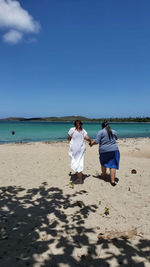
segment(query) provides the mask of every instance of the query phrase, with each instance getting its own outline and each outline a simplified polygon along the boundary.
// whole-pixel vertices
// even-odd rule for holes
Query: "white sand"
[[[80,185],[75,185],[73,189],[69,183],[74,176],[70,168],[70,159],[68,155],[69,144],[65,142],[54,143],[10,144],[0,145],[0,266],[32,266],[36,267],[47,266],[110,266],[135,266],[139,264],[138,266],[150,266],[150,185],[150,139],[146,138],[140,139],[124,139],[118,141],[121,155],[120,169],[117,173],[117,177],[118,182],[116,187],[111,187],[108,176],[105,182],[98,177],[100,173],[100,167],[98,155],[98,145],[90,148],[87,143],[87,148],[85,157],[84,184]],[[101,233],[105,234],[109,231],[128,231],[137,228],[137,234],[131,239],[124,240],[120,238],[112,240],[99,241],[97,236]],[[109,207],[109,215],[104,215],[105,207]],[[131,173],[132,168],[137,170],[136,174]],[[80,203],[84,206],[79,207]]]

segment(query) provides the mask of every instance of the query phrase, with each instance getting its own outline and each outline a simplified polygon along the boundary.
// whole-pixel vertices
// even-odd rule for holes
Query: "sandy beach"
[[[100,167],[98,153],[98,145],[90,148],[87,142],[86,147],[84,175],[84,183],[81,185],[73,185],[69,182],[74,178],[74,174],[70,168],[70,159],[68,154],[69,142],[47,143],[6,144],[0,145],[0,267],[9,266],[13,267],[20,266],[32,266],[36,267],[49,266],[57,266],[61,267],[74,266],[150,266],[150,157],[150,138],[140,138],[138,139],[123,139],[118,141],[121,156],[120,167],[116,177],[117,186],[111,187],[108,174],[106,181],[100,179]],[[132,169],[136,169],[136,174],[131,173]]]

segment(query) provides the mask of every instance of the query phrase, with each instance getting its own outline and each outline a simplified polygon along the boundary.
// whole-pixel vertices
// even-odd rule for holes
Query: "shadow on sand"
[[[93,177],[104,181],[108,183],[110,183],[110,175],[106,174],[106,178],[104,178],[100,175],[93,175]],[[115,178],[115,182],[118,183],[119,181],[119,179],[117,178]]]
[[[70,177],[70,181],[74,182],[77,178],[77,175],[75,173],[71,173],[70,171],[69,175]],[[84,184],[85,179],[86,179],[92,175],[88,174],[90,175],[84,174],[82,174],[82,179]]]
[[[88,193],[82,190],[74,193],[65,195],[61,189],[57,187],[48,188],[47,184],[43,183],[40,187],[27,190],[27,189],[15,186],[3,187],[0,188],[0,266],[4,267],[8,266],[15,267],[33,266],[48,267],[53,266],[60,267],[62,263],[66,266],[84,266],[88,267],[97,266],[110,266],[109,263],[112,259],[116,259],[118,266],[144,266],[143,259],[150,259],[150,255],[147,250],[150,245],[148,240],[141,239],[135,247],[132,246],[130,240],[123,240],[123,239],[101,242],[97,240],[90,242],[88,234],[96,232],[94,229],[86,227],[86,221],[92,212],[94,220],[94,214],[97,209],[96,205],[89,205],[87,206],[83,203],[82,207],[77,206],[77,197]],[[109,251],[103,260],[100,254],[97,254],[97,246],[101,246],[101,250],[107,250],[112,243],[119,252],[119,255]],[[136,256],[143,257],[138,265],[134,258]],[[87,253],[80,253],[83,247],[87,247]],[[74,255],[75,249],[78,249],[80,255],[76,256]]]

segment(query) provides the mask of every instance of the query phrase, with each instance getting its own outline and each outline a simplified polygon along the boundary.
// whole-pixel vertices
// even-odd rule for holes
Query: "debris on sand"
[[[130,239],[134,236],[137,235],[137,230],[136,228],[131,230],[125,231],[106,231],[105,233],[101,233],[98,235],[98,239],[104,240],[115,239],[119,238],[126,239]]]
[[[137,174],[137,171],[134,169],[132,169],[131,172],[133,174]]]

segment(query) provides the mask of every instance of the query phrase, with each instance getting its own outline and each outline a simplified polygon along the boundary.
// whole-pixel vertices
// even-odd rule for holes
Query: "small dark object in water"
[[[132,174],[136,174],[138,172],[134,169],[132,169],[131,172]]]
[[[11,135],[15,135],[15,131],[10,132],[13,134]]]

